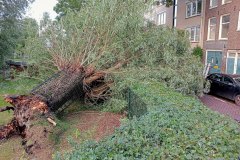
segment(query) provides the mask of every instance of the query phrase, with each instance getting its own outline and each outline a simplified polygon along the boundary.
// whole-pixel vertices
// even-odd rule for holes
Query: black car
[[[236,104],[240,106],[240,75],[232,75],[216,73],[212,73],[214,74],[210,74],[206,79],[207,80],[204,87],[204,92],[213,94],[229,99],[235,101]]]

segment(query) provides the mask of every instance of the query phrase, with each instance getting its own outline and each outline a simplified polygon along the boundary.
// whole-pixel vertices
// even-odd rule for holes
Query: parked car
[[[209,93],[217,95],[225,98],[231,100],[235,101],[236,104],[240,106],[240,75],[233,75],[217,73],[212,73],[214,74],[210,74],[206,79],[206,82],[204,86],[204,93]]]

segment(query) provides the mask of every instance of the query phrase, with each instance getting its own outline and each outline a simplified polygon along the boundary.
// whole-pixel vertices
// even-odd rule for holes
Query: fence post
[[[132,113],[131,108],[131,97],[130,88],[127,88],[127,93],[128,107],[128,118],[131,118],[131,113],[132,115],[131,111]]]

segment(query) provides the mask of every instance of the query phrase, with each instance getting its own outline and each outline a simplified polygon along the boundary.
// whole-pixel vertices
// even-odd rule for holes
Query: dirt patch
[[[12,138],[8,140],[4,140],[0,141],[0,160],[13,160],[26,159],[27,155],[24,150],[21,144],[21,138],[17,136],[13,136]]]
[[[118,128],[120,125],[121,124],[120,119],[124,118],[124,116],[120,114],[116,114],[104,112],[88,111],[84,111],[82,112],[76,113],[69,115],[67,119],[70,121],[74,122],[75,120],[75,124],[73,124],[76,128],[77,129],[84,134],[90,131],[91,131],[91,134],[89,138],[94,140],[98,141],[107,136],[108,135],[112,134],[116,128]]]
[[[30,156],[26,158],[27,155],[25,154],[21,145],[21,140],[19,139],[16,140],[14,137],[7,141],[0,142],[0,149],[1,147],[0,155],[0,159],[18,159],[25,156],[25,159],[44,159],[49,160],[47,159],[52,159],[53,155],[56,151],[64,152],[72,150],[68,142],[67,138],[72,137],[76,143],[80,143],[86,140],[93,140],[98,141],[107,136],[112,134],[115,130],[121,124],[120,119],[124,118],[124,115],[103,112],[91,111],[82,111],[80,112],[74,113],[67,115],[64,121],[67,122],[68,127],[67,131],[60,135],[59,136],[60,141],[58,144],[54,144],[54,142],[50,137],[46,138],[46,134],[53,133],[56,128],[52,127],[51,125],[47,126],[43,124],[39,125],[35,125],[31,130],[31,135],[30,135],[32,139],[39,139],[40,144],[38,145],[42,147],[35,147],[33,151],[35,156],[34,157]],[[46,127],[47,133],[37,131],[43,131],[42,127]],[[17,146],[9,144],[14,142],[18,144]],[[7,154],[3,154],[3,152],[8,152],[12,155]],[[6,150],[1,150],[4,148]],[[56,137],[59,135],[55,135]],[[4,147],[9,146],[6,148]]]

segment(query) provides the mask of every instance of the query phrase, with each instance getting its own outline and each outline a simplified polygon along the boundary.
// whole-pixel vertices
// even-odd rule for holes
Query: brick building
[[[205,10],[204,12],[205,6],[205,0],[177,0],[179,1],[175,1],[175,6],[177,11],[176,16],[176,28],[188,31],[189,35],[189,39],[191,43],[191,46],[194,47],[198,46],[203,47],[203,43],[204,25],[205,20],[204,22]]]
[[[205,15],[204,9],[205,1],[203,0],[174,0],[173,2],[173,6],[167,7],[162,3],[160,3],[164,0],[159,0],[161,1],[158,1],[157,5],[152,6],[145,16],[149,21],[149,19],[154,23],[157,25],[161,25],[171,27],[176,27],[176,28],[188,31],[189,37],[191,44],[192,47],[199,46],[203,47],[203,43],[204,19],[204,13]]]
[[[233,74],[240,74],[240,14],[240,0],[206,0],[206,5],[205,24],[204,26],[205,30],[204,39],[204,43],[203,47],[205,52],[204,60],[205,58],[205,65],[210,63],[212,67],[210,71],[211,73],[215,72],[219,72]]]
[[[167,7],[162,3],[159,2],[159,0],[156,4],[151,6],[151,7],[145,15],[145,18],[149,20],[153,23],[157,25],[161,25],[165,26],[172,27],[174,26],[173,17],[174,17],[173,15],[173,11],[174,7],[173,6]]]
[[[153,22],[158,25],[163,25],[171,27],[175,27],[179,29],[186,30],[189,35],[190,42],[192,47],[199,46],[203,48],[204,52],[204,60],[205,65],[210,64],[210,73],[217,72],[227,73],[232,74],[240,74],[240,0],[174,0],[174,5],[170,7],[167,7],[163,4],[164,0],[158,0],[159,4],[151,8],[151,12],[148,12],[152,21]]]

